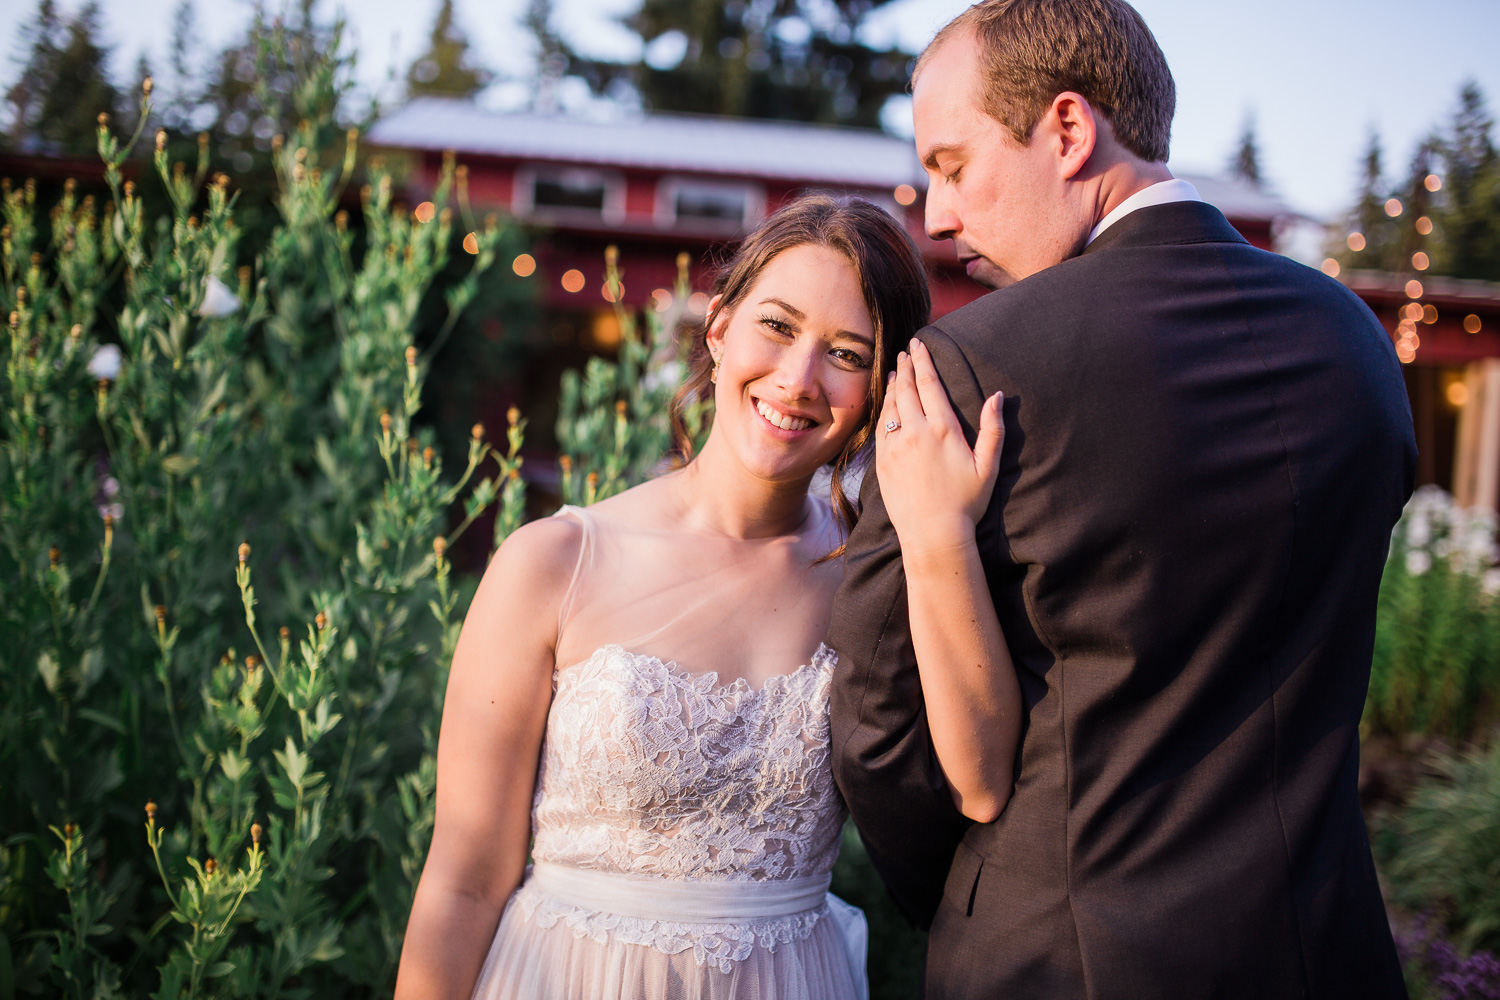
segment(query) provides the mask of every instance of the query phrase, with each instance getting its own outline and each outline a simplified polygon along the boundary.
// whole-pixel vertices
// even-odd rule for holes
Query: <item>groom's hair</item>
[[[1119,144],[1149,163],[1168,159],[1171,123],[1175,110],[1175,84],[1162,52],[1140,15],[1125,0],[984,0],[964,11],[937,33],[917,61],[916,74],[944,42],[970,32],[979,45],[984,77],[980,91],[983,110],[1009,130],[1018,142],[1028,145],[1037,123],[1056,95],[1065,91],[1077,92],[1108,119]]]

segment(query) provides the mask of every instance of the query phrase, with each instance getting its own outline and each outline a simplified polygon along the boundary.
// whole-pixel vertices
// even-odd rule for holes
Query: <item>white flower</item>
[[[124,506],[118,502],[107,504],[100,504],[97,508],[100,517],[103,519],[107,517],[112,518],[116,521],[120,520],[123,516],[124,512]]]
[[[1426,573],[1431,567],[1431,556],[1424,550],[1414,550],[1406,554],[1406,568],[1408,573],[1413,576],[1420,576]]]
[[[111,476],[107,476],[102,482],[102,491],[107,498],[113,499],[120,491],[120,485],[117,479]]]
[[[206,279],[203,299],[197,311],[198,315],[206,317],[220,317],[232,314],[240,308],[240,301],[237,295],[215,276],[211,275]]]
[[[1414,549],[1421,549],[1428,545],[1431,540],[1432,532],[1432,526],[1427,511],[1423,509],[1417,509],[1410,514],[1404,538],[1407,547]]]
[[[122,363],[122,354],[118,345],[106,344],[97,348],[89,362],[87,370],[96,379],[103,379],[114,380],[118,378]]]

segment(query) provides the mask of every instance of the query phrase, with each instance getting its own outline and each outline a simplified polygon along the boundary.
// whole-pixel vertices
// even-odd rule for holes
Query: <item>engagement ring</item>
[[[890,419],[884,424],[884,428],[887,433],[892,433],[899,429],[901,425],[899,421],[894,419]]]

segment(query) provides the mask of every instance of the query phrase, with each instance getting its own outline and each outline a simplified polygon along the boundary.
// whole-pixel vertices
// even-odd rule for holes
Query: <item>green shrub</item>
[[[1495,520],[1488,512],[1459,509],[1444,491],[1426,486],[1414,495],[1394,532],[1381,586],[1373,664],[1363,723],[1365,733],[1432,735],[1459,741],[1483,732],[1495,721],[1500,691],[1500,602],[1495,595],[1500,579],[1493,567]]]
[[[1475,748],[1456,754],[1436,754],[1432,759],[1434,776],[1418,784],[1404,810],[1390,819],[1375,841],[1393,901],[1415,913],[1433,913],[1453,935],[1454,943],[1465,953],[1479,949],[1500,952],[1500,800],[1500,743],[1498,739],[1486,750]]]

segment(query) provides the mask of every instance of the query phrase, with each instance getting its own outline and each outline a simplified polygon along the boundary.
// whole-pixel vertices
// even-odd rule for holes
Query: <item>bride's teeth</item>
[[[799,430],[811,426],[813,422],[806,418],[800,418],[781,413],[763,401],[757,401],[757,410],[767,421],[780,429],[787,430]]]

